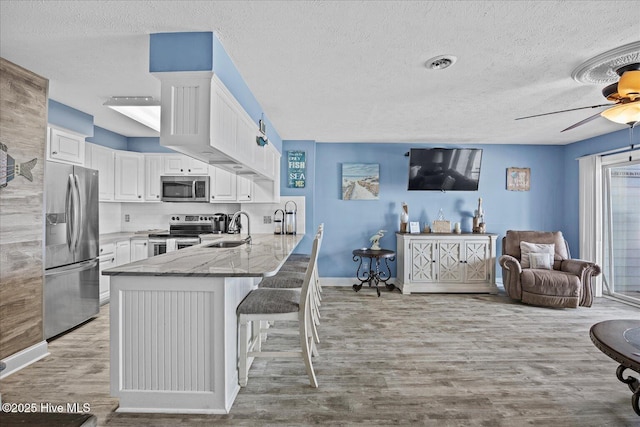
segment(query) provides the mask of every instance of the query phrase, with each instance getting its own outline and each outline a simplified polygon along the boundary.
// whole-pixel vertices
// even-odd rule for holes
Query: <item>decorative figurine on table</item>
[[[486,233],[486,226],[484,216],[484,212],[482,208],[482,198],[479,198],[478,203],[478,208],[475,213],[473,220],[473,227],[472,231],[475,233]]]
[[[402,208],[401,219],[400,232],[402,233],[406,233],[407,231],[409,219],[408,212],[408,207],[406,203],[402,201]]]
[[[372,242],[371,248],[369,249],[374,250],[380,250],[381,248],[379,245],[379,240],[383,237],[386,230],[379,230],[375,235],[371,236],[369,240]]]

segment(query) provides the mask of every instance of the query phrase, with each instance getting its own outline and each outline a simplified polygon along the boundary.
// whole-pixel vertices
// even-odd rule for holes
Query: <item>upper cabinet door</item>
[[[145,155],[145,168],[144,166],[145,174],[145,201],[161,201],[161,176],[164,171],[164,156],[160,155]]]
[[[164,157],[164,174],[178,175],[182,175],[186,173],[186,157],[182,155],[168,155]]]
[[[236,201],[236,175],[226,170],[216,167],[210,166],[211,186],[211,202]]]
[[[209,174],[209,165],[203,162],[192,158],[188,158],[187,170],[187,174],[192,175],[200,175],[205,176]]]
[[[115,201],[143,201],[144,183],[144,158],[143,154],[124,152],[115,152]]]
[[[99,201],[113,201],[114,199],[115,180],[114,157],[114,150],[96,144],[86,143],[86,157],[85,166],[92,169],[98,170],[99,174]]]
[[[85,136],[53,127],[49,127],[48,139],[47,160],[80,165],[84,165],[85,157]]]

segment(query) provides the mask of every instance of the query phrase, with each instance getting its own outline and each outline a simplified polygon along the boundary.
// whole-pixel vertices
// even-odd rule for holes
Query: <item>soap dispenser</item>
[[[296,214],[297,216],[297,204],[293,201],[287,201],[285,204],[285,234],[297,234]],[[287,207],[291,202],[294,206],[293,211]]]
[[[285,212],[281,209],[277,209],[274,213],[274,234],[285,234],[284,229]],[[281,214],[281,218],[278,218],[278,213],[280,212]]]

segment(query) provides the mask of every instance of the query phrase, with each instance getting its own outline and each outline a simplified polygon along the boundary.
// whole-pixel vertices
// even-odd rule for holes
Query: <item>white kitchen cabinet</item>
[[[80,165],[85,165],[85,136],[74,132],[59,128],[53,127],[48,128],[47,148],[46,159],[52,161]]]
[[[106,304],[109,300],[110,284],[110,276],[101,275],[103,270],[116,266],[115,253],[115,243],[109,243],[100,245],[99,260],[99,270],[100,274],[99,283],[100,305]]]
[[[181,153],[228,170],[242,174],[253,174],[265,179],[271,179],[265,175],[263,162],[266,152],[255,142],[258,131],[258,123],[245,110],[224,85],[217,76],[209,72],[163,72],[153,74],[161,80],[161,92],[162,106],[160,144]]]
[[[115,151],[115,194],[114,199],[117,201],[142,202],[144,191],[144,157],[142,154],[122,151]]]
[[[130,263],[131,257],[131,247],[130,240],[124,240],[116,242],[115,247],[115,257],[116,267],[121,265]]]
[[[130,262],[132,262],[148,258],[148,238],[132,238],[130,242],[131,242]]]
[[[452,234],[448,233],[414,234],[396,233],[397,241],[397,279],[395,284],[406,294],[414,292],[461,293],[497,293],[495,278],[496,242],[497,234]]]
[[[253,201],[263,203],[278,203],[280,200],[280,155],[274,147],[268,145],[264,148],[266,149],[265,168],[265,173],[270,179],[265,179],[261,177],[255,177],[253,181]]]
[[[96,144],[86,143],[85,154],[85,166],[92,169],[98,170],[99,174],[99,201],[113,201],[115,192],[115,157],[114,150]]]
[[[264,148],[258,146],[256,142],[257,130],[253,123],[243,116],[239,116],[237,122],[236,140],[237,154],[237,159],[250,170],[263,173],[257,165],[258,150],[262,150]]]
[[[173,175],[208,175],[208,164],[184,155],[164,155],[164,174]]]
[[[212,85],[211,102],[211,145],[215,147],[226,155],[232,158],[237,158],[238,155],[236,143],[237,139],[237,128],[238,116],[234,106],[233,100],[229,97],[228,93],[215,85]]]
[[[209,166],[209,174],[211,178],[211,202],[221,202],[236,201],[237,196],[236,185],[236,175],[224,169],[212,166]]]
[[[144,164],[145,177],[145,193],[144,197],[145,201],[161,201],[161,177],[164,172],[164,155],[152,154],[144,155],[145,165]]]
[[[253,201],[253,181],[252,179],[242,175],[236,175],[237,196],[236,201],[247,202]]]

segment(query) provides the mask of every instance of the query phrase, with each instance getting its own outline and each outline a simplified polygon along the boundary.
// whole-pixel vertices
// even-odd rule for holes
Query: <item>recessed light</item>
[[[427,60],[425,63],[426,68],[434,70],[440,70],[448,68],[452,65],[457,61],[457,57],[453,55],[440,55]]]

